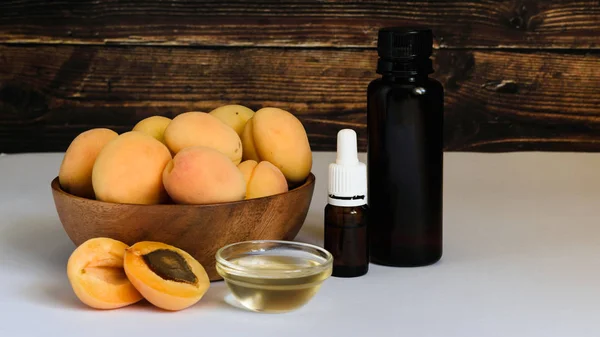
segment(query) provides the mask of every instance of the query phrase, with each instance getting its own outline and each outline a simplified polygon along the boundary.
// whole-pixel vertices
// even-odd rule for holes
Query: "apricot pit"
[[[204,296],[210,285],[209,277],[201,264],[186,252],[173,246],[157,242],[145,241],[134,244],[125,251],[124,265],[125,273],[135,287],[149,302],[158,307],[166,310],[175,311],[187,308],[195,304]]]
[[[165,280],[194,284],[198,281],[198,279],[191,269],[189,265],[182,256],[174,251],[166,249],[158,249],[142,256],[145,263],[152,271]]]

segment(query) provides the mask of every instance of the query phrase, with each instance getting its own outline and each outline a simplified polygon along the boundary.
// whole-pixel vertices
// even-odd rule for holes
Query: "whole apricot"
[[[139,131],[151,136],[163,143],[165,143],[164,138],[164,134],[165,130],[171,121],[171,119],[163,116],[151,116],[140,121],[135,125],[132,131]]]
[[[175,203],[186,204],[203,204],[236,201],[244,199],[246,189],[246,185],[242,174],[226,155],[216,150],[206,147],[188,147],[177,153],[164,169],[163,176],[163,183],[168,194]]]
[[[157,242],[146,241],[137,243],[126,250],[124,260],[124,269],[128,278],[139,292],[151,303],[160,308],[173,311],[185,309],[193,305],[199,301],[210,287],[210,280],[205,270],[201,264],[186,252],[173,246]]]
[[[310,173],[312,166],[312,154],[307,134],[300,120],[289,112],[281,109],[268,107],[258,110],[246,124],[242,137],[244,160],[251,159],[257,161],[268,161],[280,169],[288,182],[292,185],[304,182]]]
[[[253,126],[254,122],[252,117],[246,124],[241,137],[242,144],[243,150],[243,154],[242,159],[245,161],[252,160],[256,162],[260,161],[260,158],[254,142],[254,128]]]
[[[81,133],[71,142],[64,155],[59,171],[59,181],[62,189],[74,195],[91,199],[95,198],[92,183],[92,172],[93,166],[98,155],[102,148],[110,141],[116,138],[118,134],[110,129],[102,128],[95,128]]]
[[[238,165],[238,168],[242,174],[247,185],[251,179],[254,170],[258,164],[258,162],[254,160],[245,160]]]
[[[230,105],[225,105],[217,108],[211,111],[210,114],[216,117],[226,124],[235,130],[237,134],[241,137],[245,125],[248,120],[254,115],[254,111],[242,105],[237,105],[234,104]]]
[[[114,309],[130,305],[141,300],[142,296],[128,279],[123,268],[125,251],[128,247],[125,243],[108,238],[93,238],[78,246],[70,257],[67,264],[67,276],[75,294],[84,304],[97,309]]]
[[[288,191],[288,186],[286,178],[279,169],[268,161],[262,161],[258,163],[252,160],[248,160],[238,164],[238,168],[242,173],[247,183],[246,192],[246,199],[258,198],[283,193]]]
[[[202,112],[186,112],[175,117],[166,129],[164,135],[166,144],[173,153],[176,154],[187,147],[200,146],[212,148],[224,154],[236,165],[240,163],[242,155],[242,147],[240,138],[234,130],[216,117],[210,114]]]
[[[168,198],[162,183],[162,173],[166,165],[171,159],[171,155],[166,146],[154,138],[139,131],[130,131],[119,136],[107,144],[100,152],[93,167],[92,178],[93,186],[97,199],[108,202],[138,204],[155,204],[163,202]]]

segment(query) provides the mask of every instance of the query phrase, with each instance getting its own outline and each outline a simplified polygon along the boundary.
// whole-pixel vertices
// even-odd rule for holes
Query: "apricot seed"
[[[183,257],[174,251],[166,249],[159,249],[143,255],[144,261],[151,270],[165,280],[169,280],[179,282],[183,282],[191,284],[195,284],[198,280]]]
[[[70,257],[67,264],[67,275],[74,292],[83,303],[93,308],[100,309],[115,309],[135,303],[142,299],[141,295],[127,278],[123,268],[125,250],[128,246],[124,243],[110,238],[93,238],[78,246]]]
[[[125,251],[124,268],[126,275],[138,291],[151,303],[160,308],[173,311],[185,309],[197,303],[204,295],[210,286],[210,280],[203,266],[188,253],[176,247],[162,243],[149,241],[135,243]]]

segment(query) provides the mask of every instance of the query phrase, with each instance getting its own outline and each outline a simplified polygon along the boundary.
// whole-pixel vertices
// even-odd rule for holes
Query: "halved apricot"
[[[70,257],[67,264],[67,276],[76,295],[84,304],[97,309],[115,309],[135,303],[142,299],[141,295],[127,278],[123,268],[125,248],[129,247],[125,243],[109,238],[93,238],[78,246]]]
[[[145,241],[134,244],[125,251],[124,265],[125,273],[137,290],[151,303],[160,308],[173,311],[185,309],[195,304],[204,296],[210,285],[210,281],[206,272],[201,264],[186,252],[173,246],[157,242]]]

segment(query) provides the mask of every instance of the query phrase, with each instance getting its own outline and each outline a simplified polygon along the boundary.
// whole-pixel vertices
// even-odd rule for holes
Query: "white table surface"
[[[411,336],[478,336],[600,336],[600,154],[536,153],[493,154],[449,153],[445,157],[444,257],[436,265],[419,268],[395,268],[372,265],[367,276],[353,279],[328,279],[314,299],[300,310],[285,314],[260,314],[241,310],[223,301],[228,292],[223,282],[213,283],[205,297],[195,306],[182,312],[166,313],[145,304],[113,311],[97,311],[84,307],[71,291],[65,272],[66,262],[74,247],[62,229],[53,204],[49,183],[57,174],[62,154],[37,154],[0,156],[0,336],[220,336]],[[334,153],[315,153],[314,171],[317,177],[314,199],[304,227],[297,239],[321,245],[327,163],[334,158]]]

